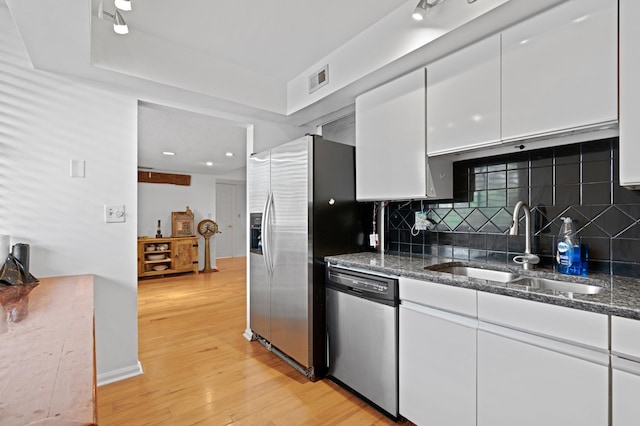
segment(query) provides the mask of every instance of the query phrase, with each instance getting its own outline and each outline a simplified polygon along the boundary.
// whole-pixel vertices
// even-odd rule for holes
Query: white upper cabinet
[[[620,95],[620,172],[619,180],[621,185],[636,189],[640,189],[640,170],[637,166],[637,160],[640,156],[640,143],[637,142],[640,137],[640,81],[640,27],[639,23],[640,17],[640,0],[620,0]]]
[[[567,2],[512,27],[502,32],[502,139],[506,141],[617,122],[618,117],[617,100],[617,36],[617,0],[580,0]]]
[[[452,195],[451,161],[438,160],[427,164],[425,119],[426,100],[425,69],[419,69],[362,95],[356,98],[356,195],[358,200],[365,201],[400,199],[448,198]]]
[[[500,34],[497,34],[443,58],[427,66],[427,155],[436,155],[500,143],[501,136],[500,119],[500,84]]]

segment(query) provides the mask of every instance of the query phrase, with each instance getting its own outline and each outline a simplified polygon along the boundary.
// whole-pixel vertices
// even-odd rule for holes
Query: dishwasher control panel
[[[398,300],[398,280],[393,277],[371,274],[364,272],[343,268],[337,268],[330,265],[327,269],[326,278],[327,287],[333,288],[337,290],[357,295],[361,297],[396,303]]]
[[[346,274],[334,271],[329,271],[329,279],[333,282],[347,286],[356,289],[360,289],[372,291],[380,293],[387,293],[389,289],[388,283],[383,283],[369,279]]]

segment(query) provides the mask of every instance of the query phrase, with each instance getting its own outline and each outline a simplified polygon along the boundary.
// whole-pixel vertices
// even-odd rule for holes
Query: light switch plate
[[[70,160],[70,175],[71,177],[75,177],[84,178],[85,176],[85,161],[83,160],[72,160],[74,159]]]
[[[125,222],[125,205],[104,205],[104,217],[105,223],[118,223]]]

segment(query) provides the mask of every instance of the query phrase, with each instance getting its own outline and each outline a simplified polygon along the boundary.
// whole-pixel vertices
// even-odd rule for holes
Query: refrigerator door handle
[[[273,194],[270,192],[265,203],[263,215],[262,231],[263,251],[265,264],[268,272],[271,274],[273,270],[271,257],[270,236],[270,214]]]
[[[269,273],[268,250],[268,245],[267,226],[266,228],[267,222],[267,214],[269,203],[270,197],[270,193],[269,193],[263,207],[262,217],[261,224],[261,233],[262,243],[263,259],[264,263],[267,270]]]
[[[268,235],[268,260],[269,264],[268,269],[272,274],[274,269],[273,258],[273,254],[271,237],[271,233],[272,221],[271,216],[273,208],[274,201],[274,197],[273,192],[270,192],[268,209],[267,214],[267,223],[266,221],[267,230],[266,231]]]

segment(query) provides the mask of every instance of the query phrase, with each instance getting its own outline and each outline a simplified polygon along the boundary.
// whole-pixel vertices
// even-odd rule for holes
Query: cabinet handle
[[[452,313],[406,301],[402,301],[400,307],[402,309],[415,312],[462,326],[469,328],[474,330],[478,328],[478,322],[477,318],[468,317],[461,314]]]

